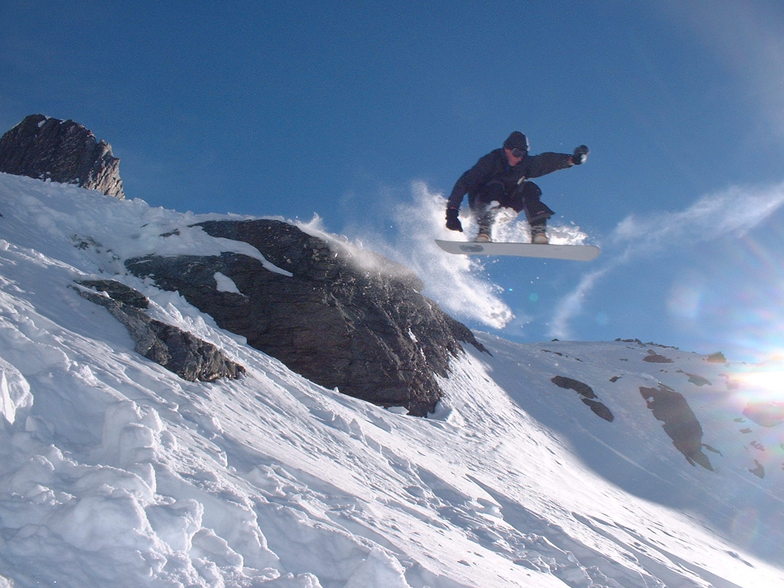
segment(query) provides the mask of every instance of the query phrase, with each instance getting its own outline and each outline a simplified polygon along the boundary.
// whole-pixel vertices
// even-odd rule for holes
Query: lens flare
[[[741,390],[744,398],[749,402],[767,402],[784,404],[784,358],[779,353],[767,361],[760,363],[743,365],[727,375],[731,389]]]
[[[701,284],[693,283],[681,283],[674,284],[671,290],[670,295],[667,301],[667,308],[670,315],[684,320],[695,321],[700,318],[703,305],[703,290]]]
[[[758,390],[763,394],[769,395],[774,398],[780,398],[784,400],[784,367],[779,366],[774,368],[768,367],[759,367],[753,371],[737,373],[732,374],[731,379],[742,385],[746,389]]]
[[[744,544],[751,544],[759,532],[759,514],[754,508],[746,508],[737,512],[733,518],[731,525],[731,529],[733,538],[740,541]]]

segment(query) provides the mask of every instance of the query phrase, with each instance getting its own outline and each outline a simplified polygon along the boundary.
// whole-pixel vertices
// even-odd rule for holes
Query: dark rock
[[[111,146],[102,139],[99,143],[92,132],[76,122],[69,120],[64,121],[37,114],[28,116],[0,138],[0,172],[63,183],[72,183],[85,188],[95,190],[121,199],[125,197],[119,171],[119,159],[112,155]]]
[[[650,346],[673,350],[678,350],[679,348],[677,346],[665,345],[657,343],[652,341],[648,342],[644,342],[637,338],[631,339],[616,338],[615,341],[635,344],[638,346]]]
[[[139,292],[121,283],[110,280],[85,280],[76,282],[91,289],[76,288],[80,295],[89,300],[104,307],[125,326],[135,343],[135,350],[145,357],[159,364],[188,381],[213,381],[223,377],[236,379],[246,371],[242,366],[226,358],[217,347],[173,326],[151,318],[141,310],[149,306],[149,301]]]
[[[689,373],[682,370],[678,370],[678,373],[682,373],[688,377],[689,382],[697,386],[711,385],[711,382],[707,379],[699,375]]]
[[[413,272],[387,259],[363,251],[361,260],[345,247],[305,233],[293,225],[273,220],[212,221],[199,224],[211,236],[249,243],[263,255],[268,264],[246,255],[231,253],[208,257],[186,256],[167,258],[153,256],[128,260],[125,265],[137,276],[153,278],[160,288],[179,291],[191,304],[212,316],[220,327],[245,337],[250,345],[282,361],[291,369],[322,386],[384,406],[405,406],[411,414],[423,416],[432,411],[442,395],[436,378],[446,376],[451,358],[463,350],[459,342],[467,342],[484,351],[469,329],[442,312],[434,302],[420,294],[423,284]],[[215,277],[217,271],[231,279],[241,293],[218,291]]]
[[[674,363],[671,359],[659,354],[652,350],[648,350],[648,355],[642,360],[651,363]]]
[[[703,448],[719,455],[724,455],[719,450],[715,448],[708,444],[703,444]]]
[[[106,292],[111,299],[138,309],[145,309],[149,307],[149,300],[142,294],[129,286],[113,280],[79,280],[78,283],[99,292]]]
[[[597,397],[592,388],[584,383],[574,379],[562,376],[555,376],[550,381],[561,388],[573,390],[582,396],[589,399],[595,399]]]
[[[759,461],[755,459],[755,467],[748,470],[755,475],[761,479],[765,477],[765,469],[763,465]]]
[[[614,421],[614,416],[608,407],[603,403],[597,400],[597,396],[591,387],[586,384],[575,379],[563,376],[555,376],[550,381],[561,388],[573,390],[579,394],[583,403],[587,405],[596,415],[610,422]]]
[[[685,399],[681,394],[660,383],[658,388],[643,387],[639,388],[641,394],[656,419],[663,422],[663,428],[672,440],[674,445],[692,465],[696,463],[709,470],[714,470],[709,459],[702,451],[702,441],[703,431],[699,422]]]
[[[599,401],[587,398],[583,398],[582,401],[585,404],[598,416],[611,423],[614,419],[614,416],[608,407],[603,403]]]

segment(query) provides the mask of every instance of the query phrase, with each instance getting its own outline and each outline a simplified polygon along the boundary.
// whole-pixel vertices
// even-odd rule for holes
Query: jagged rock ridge
[[[188,381],[212,381],[222,378],[236,379],[246,372],[244,367],[230,360],[214,345],[178,328],[151,318],[144,311],[149,305],[149,300],[139,292],[119,282],[112,280],[78,280],[77,284],[85,288],[76,288],[81,296],[104,307],[120,322],[125,326],[135,343],[135,349],[138,353],[159,364]]]
[[[462,350],[460,341],[482,348],[469,329],[442,312],[435,303],[421,294],[422,282],[409,270],[379,256],[372,268],[361,267],[348,249],[306,233],[291,224],[272,220],[242,221],[212,221],[199,224],[209,235],[249,243],[283,272],[269,271],[258,259],[230,252],[217,256],[146,257],[127,260],[126,267],[137,276],[153,278],[160,288],[179,291],[191,304],[213,317],[219,326],[247,338],[249,344],[283,361],[288,367],[320,385],[385,406],[406,406],[411,414],[424,415],[432,411],[442,395],[436,377],[447,375],[450,358]],[[239,292],[222,291],[215,286],[217,272],[232,279]]]
[[[119,172],[119,159],[113,156],[110,145],[105,141],[96,141],[95,135],[85,127],[71,120],[59,120],[35,113],[26,117],[0,138],[0,172],[65,183],[71,183],[121,199],[125,196]]]

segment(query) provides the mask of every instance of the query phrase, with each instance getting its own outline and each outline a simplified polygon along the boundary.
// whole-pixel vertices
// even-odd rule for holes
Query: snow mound
[[[632,343],[516,345],[487,335],[481,338],[493,355],[471,352],[454,361],[452,374],[441,382],[446,398],[432,419],[408,417],[320,388],[223,330],[174,293],[162,291],[123,272],[124,259],[153,252],[173,255],[230,251],[259,255],[243,244],[210,238],[189,224],[227,215],[196,215],[154,208],[139,200],[121,201],[77,188],[0,174],[0,488],[0,586],[127,586],[414,587],[451,588],[477,586],[770,586],[784,582],[776,523],[782,508],[773,491],[781,485],[781,471],[759,478],[746,471],[750,448],[741,426],[762,434],[768,428],[735,421],[724,377],[730,366],[709,364],[691,353],[658,351],[674,360],[668,368],[645,360],[649,349]],[[148,296],[154,316],[211,342],[248,370],[243,379],[208,383],[187,382],[135,353],[126,331],[105,310],[77,296],[71,282],[110,274]],[[683,391],[702,423],[705,440],[723,453],[711,456],[716,472],[688,464],[635,389],[658,382]],[[575,393],[552,384],[557,374],[586,382],[616,418],[611,422],[596,416]],[[231,292],[232,285],[217,276],[222,288]]]

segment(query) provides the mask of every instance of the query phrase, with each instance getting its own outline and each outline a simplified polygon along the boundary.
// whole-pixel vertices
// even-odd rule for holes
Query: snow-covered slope
[[[223,330],[180,298],[123,273],[122,260],[142,254],[215,253],[225,249],[264,257],[244,244],[211,238],[187,225],[210,217],[153,208],[140,200],[121,201],[80,189],[0,173],[0,586],[117,586],[433,587],[552,586],[771,586],[784,583],[784,557],[781,551],[781,435],[777,427],[762,427],[742,416],[744,384],[728,386],[733,367],[680,351],[625,342],[518,345],[487,335],[481,338],[493,355],[471,351],[454,362],[452,375],[442,382],[446,399],[432,419],[413,418],[320,388]],[[71,286],[74,279],[109,275],[149,296],[154,316],[212,342],[248,370],[241,380],[191,384],[136,354],[127,332],[106,310],[80,297]],[[687,462],[648,408],[639,388],[662,384],[682,392],[701,424],[714,472]],[[553,384],[558,375],[588,384],[614,419],[599,418],[574,391]],[[673,363],[650,362],[651,353],[671,359]],[[764,464],[765,477],[749,472]],[[177,227],[179,237],[159,238]]]

